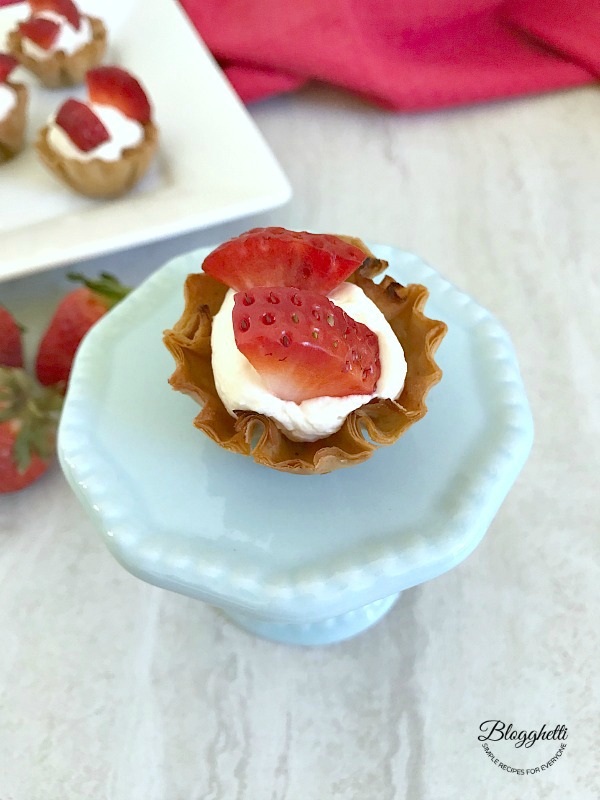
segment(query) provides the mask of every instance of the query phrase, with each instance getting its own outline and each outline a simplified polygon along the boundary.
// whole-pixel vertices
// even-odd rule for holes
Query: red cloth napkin
[[[393,109],[415,111],[482,101],[585,84],[600,79],[600,0],[394,0],[187,0],[179,0],[245,103],[297,88],[313,78],[359,93],[375,102]],[[14,0],[0,0],[1,7]]]
[[[399,110],[422,110],[544,91],[589,83],[600,77],[600,0],[381,0],[180,0],[181,4],[244,101],[248,102],[296,88],[310,79],[324,81],[358,93],[382,105]]]

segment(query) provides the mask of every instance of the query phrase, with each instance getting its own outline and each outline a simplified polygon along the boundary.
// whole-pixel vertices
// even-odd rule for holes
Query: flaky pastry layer
[[[341,237],[364,250],[366,261],[349,279],[361,288],[382,312],[402,345],[407,363],[407,374],[403,390],[396,400],[376,399],[350,413],[339,431],[315,442],[296,442],[288,439],[271,418],[259,413],[240,411],[235,419],[228,413],[216,390],[211,361],[211,339],[212,319],[220,309],[228,287],[203,273],[189,275],[184,286],[185,308],[181,317],[172,329],[165,331],[164,340],[176,363],[176,368],[169,381],[173,388],[194,398],[202,407],[193,424],[221,446],[236,453],[253,457],[256,462],[277,470],[299,474],[322,474],[366,461],[379,446],[392,444],[413,424],[422,418],[427,410],[425,399],[430,388],[440,380],[442,374],[434,359],[434,354],[447,330],[445,323],[427,318],[423,313],[429,290],[418,284],[403,286],[386,275],[379,284],[372,279],[387,267],[387,262],[376,259],[360,240],[349,237]]]

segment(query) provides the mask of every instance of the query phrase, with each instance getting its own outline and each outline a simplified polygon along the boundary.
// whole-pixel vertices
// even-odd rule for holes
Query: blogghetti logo
[[[521,775],[531,775],[543,773],[561,759],[567,747],[568,729],[564,724],[550,725],[544,724],[538,729],[523,729],[499,719],[491,719],[480,723],[478,741],[482,743],[482,748],[486,755],[495,766],[509,773]],[[550,747],[549,742],[556,743]],[[527,759],[523,758],[527,752]],[[546,758],[543,762],[540,757]]]

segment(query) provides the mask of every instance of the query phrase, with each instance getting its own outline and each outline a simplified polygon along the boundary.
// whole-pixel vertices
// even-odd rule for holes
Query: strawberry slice
[[[23,356],[21,334],[21,329],[11,313],[5,308],[0,305],[0,366],[13,367],[23,367]]]
[[[315,292],[285,287],[258,287],[235,294],[232,317],[237,347],[260,374],[268,389],[279,398],[296,402],[320,396],[340,396],[374,393],[381,372],[378,337],[365,325],[354,320],[325,296]]]
[[[29,39],[44,50],[48,50],[52,45],[56,39],[60,30],[60,26],[54,21],[41,17],[34,16],[20,23],[19,30],[22,36]]]
[[[109,139],[109,134],[102,122],[89,106],[71,97],[60,108],[56,116],[56,124],[64,130],[76,146],[83,152],[88,152]]]
[[[9,55],[4,53],[0,53],[0,83],[5,82],[8,78],[13,69],[17,67],[19,63],[16,59]]]
[[[326,294],[340,284],[365,261],[366,256],[363,251],[334,235],[297,232],[275,227],[253,229],[220,245],[204,261],[202,270],[216,279],[237,290],[270,285],[291,286]]]
[[[81,21],[81,15],[76,5],[70,0],[29,0],[29,4],[31,9],[34,14],[44,11],[50,11],[65,18],[75,29],[79,30]]]
[[[120,68],[112,66],[103,66],[87,71],[86,80],[90,100],[95,103],[112,106],[118,109],[126,116],[143,124],[149,123],[151,116],[151,107],[146,93],[138,81],[131,74]]]

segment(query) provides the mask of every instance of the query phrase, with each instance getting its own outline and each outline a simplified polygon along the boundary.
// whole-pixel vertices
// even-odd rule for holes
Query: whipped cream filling
[[[344,283],[329,294],[329,299],[355,320],[368,326],[378,337],[380,353],[381,373],[374,393],[370,395],[350,395],[343,397],[324,396],[309,399],[299,403],[283,400],[270,393],[261,377],[236,346],[232,317],[235,290],[229,290],[219,311],[214,317],[211,336],[212,364],[217,391],[229,414],[235,417],[235,411],[250,410],[272,417],[291,440],[298,441],[315,441],[339,430],[349,414],[375,397],[394,399],[401,393],[406,375],[406,363],[402,347],[382,313],[360,288],[353,284]]]
[[[17,103],[17,95],[13,88],[4,83],[0,83],[0,121],[4,121],[13,110]]]
[[[23,52],[28,56],[38,61],[46,60],[60,50],[67,55],[71,55],[93,40],[91,24],[87,16],[82,15],[79,29],[74,28],[66,18],[51,11],[42,11],[34,15],[38,17],[43,17],[58,24],[60,28],[57,38],[47,50],[41,47],[27,37],[23,36],[21,45]]]
[[[87,103],[102,122],[109,134],[109,139],[92,150],[85,152],[79,149],[63,129],[57,125],[54,117],[48,122],[47,143],[57,153],[63,157],[84,161],[95,159],[111,162],[120,160],[124,150],[134,147],[141,143],[144,137],[144,127],[136,121],[131,119],[114,107],[95,103]]]

